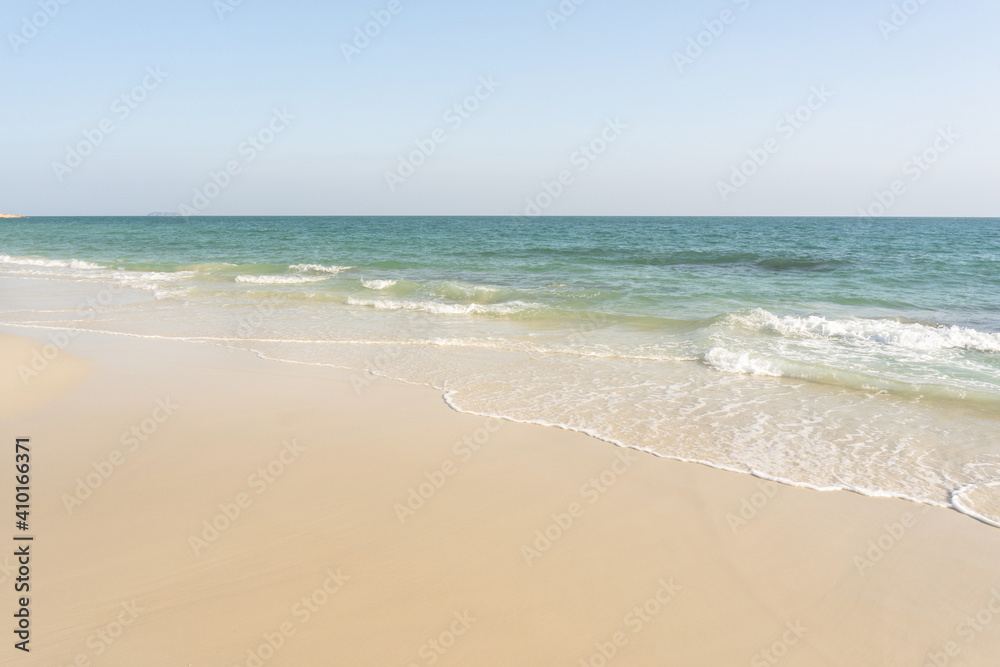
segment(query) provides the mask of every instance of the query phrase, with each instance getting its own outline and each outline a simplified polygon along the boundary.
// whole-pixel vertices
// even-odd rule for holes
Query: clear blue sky
[[[1000,82],[1000,4],[993,0],[906,0],[914,14],[891,33],[886,26],[900,0],[713,0],[705,3],[652,0],[586,0],[552,28],[559,0],[458,1],[402,0],[387,26],[349,61],[341,48],[390,1],[326,2],[246,0],[222,14],[223,0],[67,0],[5,0],[0,11],[0,73],[4,101],[0,108],[0,211],[33,215],[131,215],[192,206],[216,173],[235,161],[238,171],[223,188],[209,187],[205,214],[514,214],[564,171],[569,175],[555,198],[540,197],[552,215],[855,215],[898,181],[888,214],[1000,216],[998,173]],[[438,128],[446,139],[413,173],[390,189],[385,175]],[[481,76],[499,83],[459,125],[444,112],[476,92]],[[674,56],[727,9],[730,23],[700,37],[707,47],[681,71]],[[793,132],[777,124],[823,87],[830,93]],[[113,130],[69,171],[67,149],[97,136],[102,122]],[[244,141],[271,125],[275,108],[295,118],[274,121],[274,140],[255,153]],[[603,134],[614,140],[592,161],[576,151]],[[751,156],[768,158],[744,183],[731,172]],[[145,83],[132,110],[115,101]],[[920,167],[906,162],[925,151],[937,161]],[[722,196],[719,182],[742,184]],[[146,68],[167,74],[158,84]],[[956,137],[935,141],[948,127]]]

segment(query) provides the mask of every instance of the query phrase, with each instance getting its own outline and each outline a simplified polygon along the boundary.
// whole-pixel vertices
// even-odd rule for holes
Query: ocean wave
[[[746,314],[728,315],[728,323],[755,331],[768,331],[791,337],[837,338],[852,341],[867,342],[919,351],[929,351],[947,349],[963,349],[987,352],[1000,352],[1000,334],[983,332],[970,328],[955,326],[932,326],[916,323],[902,323],[895,320],[869,320],[863,319],[829,320],[820,316],[778,316],[763,309],[756,309]]]
[[[360,299],[352,297],[347,300],[348,305],[371,307],[381,311],[417,311],[438,314],[477,314],[508,315],[543,307],[539,304],[516,301],[500,304],[454,304],[431,301],[417,301],[393,299]]]
[[[783,373],[781,367],[773,361],[754,356],[747,352],[734,352],[721,347],[715,347],[707,352],[704,359],[705,363],[719,370],[736,374],[781,377]]]
[[[372,280],[361,280],[362,284],[365,288],[373,290],[385,290],[397,284],[397,280],[385,279],[374,279]]]
[[[172,283],[187,280],[195,277],[197,273],[193,271],[168,272],[138,272],[117,270],[109,272],[96,274],[96,278],[110,280],[123,287],[131,287],[143,289],[152,289],[164,283]]]
[[[176,299],[190,295],[195,289],[191,287],[174,287],[176,288],[160,289],[154,289],[154,296],[157,300]]]
[[[226,262],[212,262],[210,263],[204,263],[178,266],[173,270],[184,271],[193,271],[205,277],[213,277],[219,275],[223,275],[234,270],[239,265]]]
[[[827,260],[806,258],[784,257],[778,258],[768,258],[756,262],[756,266],[777,271],[783,270],[816,271],[831,271],[840,268],[849,264],[849,262],[841,260]]]
[[[319,282],[328,279],[328,277],[320,276],[298,276],[276,275],[240,275],[235,278],[236,283],[250,284],[273,285],[283,285],[302,284]]]
[[[289,266],[290,270],[306,273],[318,273],[335,275],[352,269],[357,267],[349,266],[343,266],[333,265],[327,266],[316,264],[298,264]]]
[[[10,274],[29,278],[82,281],[88,283],[106,283],[118,288],[127,288],[151,291],[156,291],[166,284],[170,284],[191,279],[198,274],[194,271],[165,272],[112,269],[77,260],[68,261],[54,260],[44,260],[49,263],[6,262],[0,261],[0,264],[6,264],[13,267]],[[70,269],[74,271],[68,272],[59,269]]]
[[[66,260],[53,260],[19,257],[15,257],[8,255],[0,255],[0,264],[54,268],[91,269],[100,269],[104,267],[94,263],[76,259]]]
[[[509,300],[517,293],[512,289],[488,285],[467,284],[451,281],[442,283],[434,290],[436,294],[455,301],[467,301],[480,304],[494,304]]]

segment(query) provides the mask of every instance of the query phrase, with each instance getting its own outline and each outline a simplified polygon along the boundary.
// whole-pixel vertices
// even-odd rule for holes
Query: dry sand
[[[0,337],[0,434],[11,470],[15,437],[32,437],[32,653],[15,652],[10,629],[0,663],[21,665],[221,666],[438,665],[752,665],[1000,665],[1000,531],[956,513],[898,501],[769,485],[753,478],[623,450],[578,433],[455,413],[436,391],[336,369],[284,364],[206,345],[93,335],[79,336],[27,385],[17,371],[40,345],[7,335]],[[3,564],[0,607],[9,620],[15,606],[9,557]],[[13,474],[7,474],[0,489],[13,530]],[[427,496],[402,513],[412,492]],[[352,376],[371,383],[355,392]]]

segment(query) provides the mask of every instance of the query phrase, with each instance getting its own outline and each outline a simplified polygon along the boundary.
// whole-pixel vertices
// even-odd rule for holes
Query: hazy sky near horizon
[[[814,4],[795,0],[713,0],[707,3],[640,0],[512,0],[490,3],[418,0],[339,2],[240,0],[63,0],[7,0],[0,10],[0,71],[5,101],[0,107],[0,212],[34,215],[134,215],[181,209],[211,215],[547,214],[552,215],[858,215],[860,210],[896,216],[1000,216],[998,177],[1000,49],[995,45],[1000,6],[995,0],[844,0]]]

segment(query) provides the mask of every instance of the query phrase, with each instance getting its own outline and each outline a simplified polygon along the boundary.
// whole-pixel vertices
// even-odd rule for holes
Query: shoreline
[[[149,334],[81,329],[40,325],[21,325],[10,323],[0,323],[0,334],[4,328],[44,331],[70,330],[80,334],[205,345],[238,352],[247,352],[263,361],[274,363],[333,368],[361,375],[369,375],[412,386],[428,389],[437,393],[448,407],[458,414],[497,419],[508,422],[561,430],[591,438],[615,447],[683,464],[703,466],[710,469],[744,476],[784,486],[822,493],[849,493],[872,499],[899,500],[923,507],[948,510],[992,528],[1000,528],[1000,524],[963,505],[955,496],[963,490],[954,491],[949,502],[941,502],[930,499],[852,486],[820,486],[714,462],[710,460],[692,458],[658,451],[622,441],[587,429],[554,422],[519,418],[504,414],[480,412],[460,405],[450,391],[427,382],[391,377],[365,370],[330,364],[287,360],[271,356],[251,348],[242,349],[223,344],[222,340],[207,336],[172,337]],[[315,341],[303,341],[304,345]]]
[[[41,452],[35,484],[48,549],[38,557],[38,664],[65,664],[90,651],[85,640],[134,600],[139,615],[101,659],[102,664],[247,664],[276,630],[283,639],[273,664],[319,664],[328,655],[350,664],[424,664],[442,635],[453,644],[435,664],[584,664],[614,650],[614,664],[746,664],[778,645],[786,654],[781,664],[913,665],[955,638],[955,628],[992,600],[1000,533],[949,511],[849,493],[812,491],[618,448],[581,433],[457,413],[434,390],[366,374],[363,391],[353,390],[351,371],[270,361],[217,346],[82,333],[55,361],[89,369],[44,387],[34,381],[20,391],[36,401],[3,420],[5,433],[30,434]],[[961,647],[964,664],[989,664],[1000,648],[998,633],[982,633]],[[0,327],[3,368],[17,368],[31,344]],[[70,513],[64,500],[88,476],[98,484]],[[122,439],[133,425],[144,438],[132,453]],[[292,606],[316,590],[316,611]],[[177,408],[160,424],[156,399]],[[281,444],[292,438],[305,450],[298,451]],[[52,366],[36,382],[56,374]]]
[[[601,441],[617,448],[632,450],[647,455],[689,465],[703,466],[709,469],[746,476],[766,482],[822,493],[849,493],[872,499],[900,500],[920,506],[951,510],[960,515],[993,528],[1000,528],[1000,524],[974,512],[970,509],[926,499],[846,486],[836,486],[822,487],[756,472],[743,470],[706,460],[687,458],[677,455],[668,454],[630,444],[582,429],[562,424],[540,421],[524,420],[497,414],[481,413],[465,409],[455,403],[446,391],[442,396],[446,404],[458,413],[490,418],[547,428],[552,428],[580,434]],[[438,390],[430,385],[402,380],[394,380]],[[262,359],[281,362],[281,360],[261,356]]]

